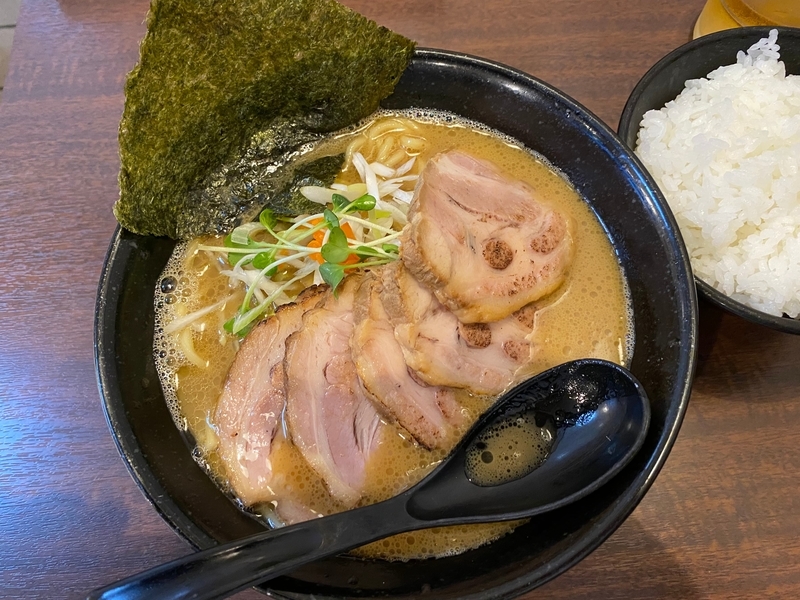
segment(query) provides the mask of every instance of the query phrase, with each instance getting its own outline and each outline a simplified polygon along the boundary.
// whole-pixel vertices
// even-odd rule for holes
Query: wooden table
[[[120,459],[104,419],[94,371],[92,331],[96,288],[106,249],[116,224],[110,209],[117,195],[117,127],[123,104],[124,76],[135,64],[147,6],[146,0],[23,0],[0,112],[0,235],[4,261],[0,277],[0,513],[0,598],[79,598],[89,589],[189,552],[189,546],[172,532],[145,500]],[[661,474],[637,510],[605,544],[574,568],[525,598],[683,599],[800,598],[800,338],[763,329],[704,304],[701,308],[700,358],[691,402],[679,438]],[[687,40],[704,0],[556,0],[533,2],[518,0],[346,0],[347,5],[426,46],[445,48],[487,57],[529,72],[572,95],[615,129],[622,106],[635,83],[657,59]],[[236,598],[264,598],[251,589]]]

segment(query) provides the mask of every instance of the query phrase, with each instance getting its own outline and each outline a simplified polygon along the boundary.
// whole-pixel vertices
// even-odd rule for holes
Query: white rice
[[[784,64],[780,62],[776,29],[746,52],[738,52],[736,64],[718,68],[705,78],[687,81],[684,91],[662,109],[649,111],[643,116],[636,151],[660,187],[676,217],[691,258],[694,274],[730,297],[762,312],[796,318],[800,311],[800,76],[786,75]]]

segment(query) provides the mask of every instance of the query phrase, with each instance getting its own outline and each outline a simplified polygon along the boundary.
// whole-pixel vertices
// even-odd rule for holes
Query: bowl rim
[[[741,40],[743,43],[753,37],[766,37],[772,29],[778,30],[778,41],[780,45],[781,35],[795,36],[800,43],[800,28],[781,26],[748,26],[723,30],[700,37],[685,43],[672,50],[650,67],[634,87],[625,103],[618,125],[618,135],[633,153],[635,146],[628,143],[639,127],[633,123],[634,110],[645,90],[657,82],[662,71],[686,55],[697,52],[702,52],[705,48],[718,44],[720,40]],[[772,315],[751,307],[729,296],[698,276],[694,275],[696,285],[701,296],[721,308],[750,322],[785,333],[800,334],[800,318]]]
[[[632,181],[635,176],[644,182],[661,218],[671,233],[671,250],[678,258],[677,272],[687,283],[680,292],[681,326],[679,335],[689,341],[676,366],[676,380],[672,394],[677,401],[670,403],[665,427],[645,465],[603,516],[594,523],[592,535],[585,535],[545,565],[485,590],[476,590],[467,597],[472,600],[485,600],[516,597],[549,581],[571,568],[602,544],[630,515],[650,488],[665,463],[677,437],[688,405],[697,357],[698,310],[695,286],[690,285],[691,273],[688,256],[676,223],[662,195],[639,160],[609,126],[573,99],[545,82],[523,72],[491,60],[458,52],[429,48],[416,48],[414,59],[487,69],[513,83],[521,81],[566,105],[577,116],[584,117],[596,136],[610,143],[623,156]],[[115,358],[105,348],[114,348],[115,322],[118,301],[122,291],[115,281],[122,269],[125,256],[136,242],[125,241],[122,228],[117,226],[109,247],[98,287],[95,316],[95,363],[98,386],[106,417],[117,447],[131,475],[147,500],[178,535],[197,548],[209,548],[218,543],[189,517],[166,492],[151,469],[127,420],[113,363]],[[275,598],[300,598],[262,586],[257,589]]]

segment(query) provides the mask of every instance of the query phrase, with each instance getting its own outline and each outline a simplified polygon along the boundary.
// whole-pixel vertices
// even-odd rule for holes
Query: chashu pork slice
[[[288,338],[286,345],[285,368],[287,400],[286,416],[292,440],[312,468],[325,482],[332,497],[347,507],[353,506],[360,498],[364,488],[366,466],[379,441],[381,417],[362,387],[350,351],[350,339],[353,332],[353,305],[355,293],[361,281],[361,275],[351,275],[343,280],[336,296],[329,292],[321,306],[304,314],[302,327]]]
[[[405,363],[403,351],[394,335],[394,330],[381,301],[383,286],[378,276],[371,273],[366,275],[356,295],[354,307],[355,328],[351,340],[351,351],[359,375],[364,387],[372,398],[419,443],[429,449],[443,447],[451,437],[454,427],[463,424],[465,417],[452,389],[439,386],[431,386],[419,381]]]
[[[418,182],[409,213],[409,223],[401,239],[401,256],[405,265],[416,278],[432,290],[441,303],[454,312],[462,323],[484,323],[498,321],[561,286],[572,257],[571,227],[567,217],[541,203],[528,185],[505,177],[490,164],[458,151],[450,151],[436,156],[427,163]]]
[[[324,285],[308,289],[299,296],[296,302],[279,307],[275,314],[257,325],[244,340],[231,366],[213,418],[219,437],[218,453],[224,465],[232,491],[247,506],[280,498],[280,505],[289,505],[293,500],[274,483],[270,457],[275,437],[279,430],[286,399],[283,368],[285,340],[301,326],[303,314],[317,306],[324,296]],[[292,513],[302,512],[302,507],[291,507]]]
[[[443,306],[428,289],[418,282],[400,261],[384,267],[382,274],[383,291],[382,299],[394,328],[394,335],[403,351],[405,363],[417,374],[418,378],[430,385],[466,388],[475,393],[497,395],[515,382],[518,372],[532,360],[532,345],[530,339],[534,326],[535,311],[533,305],[527,305],[501,320],[491,323],[462,324],[452,312]]]

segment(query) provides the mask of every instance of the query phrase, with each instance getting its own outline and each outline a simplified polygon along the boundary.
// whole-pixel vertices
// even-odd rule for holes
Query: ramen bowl
[[[258,588],[276,598],[413,598],[424,592],[428,598],[490,599],[514,597],[546,582],[580,561],[616,530],[643,497],[666,460],[678,432],[687,405],[695,361],[697,306],[691,271],[677,228],[662,196],[640,163],[608,127],[570,98],[541,81],[507,67],[481,59],[444,51],[419,49],[392,95],[383,102],[384,109],[417,108],[444,110],[480,122],[514,138],[546,158],[567,177],[596,214],[612,243],[630,288],[636,340],[630,368],[651,397],[652,417],[647,439],[634,460],[610,482],[582,500],[534,519],[497,541],[459,555],[436,559],[390,562],[339,556],[311,564]],[[174,425],[161,390],[152,355],[154,287],[175,244],[167,239],[138,236],[119,229],[112,240],[99,288],[96,318],[96,360],[100,389],[112,434],[135,480],[161,516],[194,547],[205,548],[261,531],[265,526],[238,509],[193,460],[191,445]]]
[[[767,37],[771,29],[777,29],[781,60],[785,63],[787,74],[800,74],[800,29],[777,27],[745,27],[723,31],[705,36],[683,45],[668,54],[649,69],[634,88],[627,101],[620,119],[618,130],[621,138],[631,149],[636,147],[638,133],[643,116],[647,111],[660,109],[668,102],[674,99],[683,91],[686,81],[704,77],[719,67],[735,63],[737,51],[745,51],[760,39]],[[702,297],[725,310],[747,320],[779,331],[800,334],[800,319],[772,315],[753,308],[731,297],[697,276],[696,283]]]

